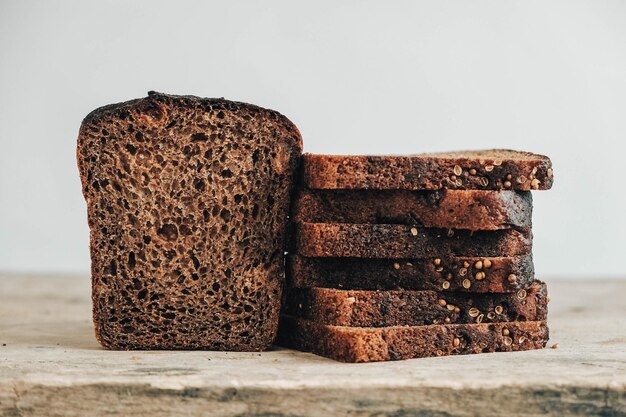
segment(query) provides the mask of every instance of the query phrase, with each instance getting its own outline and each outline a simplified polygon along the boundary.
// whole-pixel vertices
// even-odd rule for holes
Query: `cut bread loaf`
[[[466,231],[462,230],[423,228],[415,226],[388,224],[308,223],[302,222],[297,224],[297,254],[309,257],[346,257],[399,259],[406,258],[439,258],[451,256],[480,256],[484,257],[526,255],[531,254],[532,236],[530,229],[509,229],[489,231]]]
[[[533,260],[531,255],[508,257],[447,257],[416,259],[377,259],[355,258],[311,258],[290,254],[287,258],[287,279],[290,287],[300,288],[323,287],[341,289],[368,290],[390,290],[401,289],[412,290],[467,291],[482,293],[500,293],[515,292],[528,287],[534,278]]]
[[[78,139],[77,155],[91,234],[93,315],[97,338],[104,347],[115,349],[202,349],[254,351],[268,348],[277,331],[283,274],[284,232],[293,181],[301,150],[301,138],[297,129],[288,119],[276,112],[247,104],[223,100],[149,93],[148,97],[96,109],[84,119]]]
[[[380,328],[334,326],[318,323],[310,320],[288,316],[282,316],[278,339],[278,344],[287,347],[310,352],[343,362],[368,362],[396,360],[425,357],[507,351],[521,351],[544,348],[549,338],[548,327],[544,321],[535,321],[500,323],[462,324],[384,327]]]
[[[495,230],[516,227],[530,227],[532,215],[532,197],[530,192],[465,190],[414,191],[406,190],[318,190],[300,189],[293,208],[294,221],[321,223],[361,223],[384,224],[416,224],[426,227],[475,230]]]
[[[551,162],[548,157],[527,152],[507,150],[483,150],[424,154],[408,156],[354,156],[303,154],[303,186],[313,189],[398,189],[413,190],[470,189],[498,190],[502,189],[525,190],[548,189],[552,187],[553,175]]]
[[[433,291],[416,291],[404,290],[382,291],[341,290],[324,288],[290,289],[286,294],[283,310],[285,314],[308,319],[318,323],[340,326],[364,327],[413,326],[450,323],[454,324],[523,321],[539,321],[547,319],[547,293],[545,283],[534,282],[527,288],[511,294],[444,293]]]

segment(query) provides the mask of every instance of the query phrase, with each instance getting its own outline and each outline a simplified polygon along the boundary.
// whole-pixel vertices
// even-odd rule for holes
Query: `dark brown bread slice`
[[[294,288],[287,291],[282,313],[312,320],[319,323],[340,326],[363,327],[414,326],[434,324],[453,323],[462,324],[466,323],[528,321],[547,320],[547,292],[545,283],[535,281],[527,288],[511,294],[444,293],[433,291],[418,291],[402,290],[380,291],[344,290],[321,288],[300,289]]]
[[[549,332],[545,321],[535,321],[500,323],[434,325],[424,326],[405,326],[376,328],[333,326],[290,316],[282,316],[277,344],[294,349],[310,352],[342,362],[365,362],[384,361],[426,357],[494,352],[521,351],[544,348],[549,338]]]
[[[406,258],[419,258],[457,256],[510,256],[531,254],[532,234],[530,229],[511,229],[488,231],[467,231],[463,230],[423,228],[415,226],[388,224],[310,223],[302,222],[297,224],[296,238],[297,244],[296,253],[309,257],[347,257],[399,259]]]
[[[224,100],[150,93],[148,97],[97,109],[86,117],[80,129],[77,154],[91,233],[93,315],[97,338],[104,347],[115,349],[173,349],[262,350],[271,343],[277,331],[283,274],[284,233],[293,181],[301,150],[301,137],[296,127],[279,113],[252,105]]]
[[[313,189],[397,189],[414,190],[461,189],[487,189],[491,190],[508,189],[520,190],[547,189],[552,188],[553,174],[551,162],[548,157],[527,152],[508,150],[481,150],[399,156],[360,156],[303,154],[303,186]]]
[[[290,254],[287,258],[287,280],[290,287],[304,288],[319,287],[361,290],[392,290],[396,289],[450,291],[469,291],[479,293],[508,293],[527,288],[534,279],[534,267],[531,255],[511,257],[451,257],[415,259],[319,258],[311,258]]]
[[[532,197],[530,192],[467,190],[414,191],[406,190],[318,190],[300,189],[293,208],[294,221],[321,223],[360,223],[421,225],[425,227],[476,230],[495,230],[515,227],[530,227],[532,215]]]

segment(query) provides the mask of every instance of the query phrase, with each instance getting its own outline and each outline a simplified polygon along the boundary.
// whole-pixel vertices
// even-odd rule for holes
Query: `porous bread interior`
[[[270,344],[276,331],[282,283],[284,232],[292,182],[301,147],[301,138],[295,126],[280,114],[254,106],[224,100],[151,94],[148,98],[102,108],[90,114],[81,127],[77,154],[89,216],[91,239],[94,316],[98,338],[107,348],[155,348],[160,347],[259,350]]]

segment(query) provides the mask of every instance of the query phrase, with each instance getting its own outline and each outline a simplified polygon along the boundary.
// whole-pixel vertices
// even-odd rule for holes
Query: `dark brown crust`
[[[324,288],[290,289],[286,294],[283,310],[284,314],[309,319],[319,323],[340,326],[363,327],[413,326],[450,323],[455,324],[524,321],[539,321],[547,319],[547,292],[545,283],[535,281],[526,289],[513,294],[444,293],[433,291],[412,291],[408,290],[378,291],[342,290]]]
[[[509,189],[526,191],[534,189],[550,189],[553,183],[552,166],[549,157],[530,153],[508,150],[486,150],[403,156],[360,156],[303,154],[303,186],[313,189],[394,189],[417,190],[458,189],[473,189],[492,190]]]
[[[521,351],[544,348],[549,338],[549,332],[546,322],[542,321],[478,324],[461,324],[372,328],[345,327],[325,325],[304,319],[282,316],[277,344],[290,348],[310,352],[342,362],[366,362],[385,361],[438,356],[498,352]]]
[[[427,227],[474,230],[495,230],[516,227],[530,227],[532,216],[532,197],[530,192],[467,190],[414,191],[406,190],[319,190],[299,189],[292,212],[295,221],[319,223],[361,223],[384,224],[416,224]]]
[[[251,105],[219,99],[207,99],[190,96],[174,96],[150,92],[148,97],[97,109],[85,118],[79,132],[77,156],[91,233],[93,316],[97,338],[104,347],[114,349],[199,349],[256,351],[266,349],[276,335],[283,280],[284,234],[290,196],[302,145],[299,131],[288,119],[276,112]]]
[[[361,290],[393,290],[397,289],[449,291],[467,291],[481,293],[501,293],[516,292],[520,289],[527,288],[534,279],[534,267],[531,255],[512,257],[451,257],[416,259],[319,258],[311,258],[290,254],[287,258],[287,281],[289,286],[303,288],[319,287]],[[476,267],[477,263],[481,268]]]
[[[454,256],[510,256],[531,254],[532,234],[530,229],[511,229],[473,232],[463,230],[422,228],[415,226],[388,224],[309,223],[302,222],[297,224],[296,239],[296,254],[309,257],[346,257],[399,259],[408,258],[430,258]]]

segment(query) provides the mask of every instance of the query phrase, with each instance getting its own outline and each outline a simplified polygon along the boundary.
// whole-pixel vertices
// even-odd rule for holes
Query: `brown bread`
[[[356,258],[311,258],[290,254],[287,258],[287,279],[289,286],[300,288],[323,287],[329,288],[363,290],[393,290],[397,289],[449,291],[467,291],[481,293],[500,293],[515,292],[528,287],[534,278],[534,267],[531,255],[508,257],[447,257],[416,259],[378,259]]]
[[[527,152],[508,150],[482,150],[424,154],[404,156],[389,156],[325,155],[303,154],[303,186],[313,189],[393,189],[418,190],[459,189],[499,190],[504,189],[523,190],[548,189],[552,187],[553,175],[551,162],[548,157]]]
[[[103,346],[113,349],[204,349],[253,351],[267,348],[276,335],[283,280],[284,232],[293,180],[301,149],[301,137],[296,127],[279,113],[252,105],[224,100],[150,93],[148,97],[97,109],[86,117],[80,129],[77,154],[91,233],[93,315],[97,338]]]
[[[300,189],[294,204],[293,213],[294,221],[320,223],[356,223],[420,225],[426,227],[475,230],[495,230],[516,227],[530,227],[532,215],[532,197],[530,192],[465,190],[414,191],[406,190],[318,190]]]
[[[384,224],[310,223],[301,222],[297,224],[296,239],[296,254],[309,257],[346,257],[399,259],[408,258],[432,258],[454,256],[477,256],[485,257],[526,255],[531,253],[532,235],[530,229],[511,229],[488,231],[472,231],[424,228],[416,226]]]
[[[437,356],[469,354],[492,352],[522,351],[544,348],[549,338],[548,327],[544,321],[535,321],[500,323],[462,324],[384,327],[380,328],[332,326],[290,316],[282,316],[277,343],[282,346],[310,352],[342,362],[368,362],[396,360]]]
[[[318,323],[340,326],[364,327],[413,326],[450,323],[455,324],[547,320],[547,291],[544,283],[536,281],[527,288],[511,294],[445,293],[433,291],[420,291],[402,290],[380,291],[344,290],[321,288],[299,289],[290,289],[286,294],[283,310],[284,314],[308,319]]]

